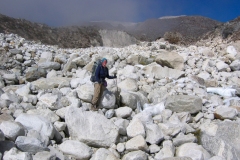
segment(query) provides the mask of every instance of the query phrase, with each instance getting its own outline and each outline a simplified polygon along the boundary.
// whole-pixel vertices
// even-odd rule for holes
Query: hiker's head
[[[102,58],[101,62],[103,67],[106,67],[107,61],[107,59],[106,58]]]

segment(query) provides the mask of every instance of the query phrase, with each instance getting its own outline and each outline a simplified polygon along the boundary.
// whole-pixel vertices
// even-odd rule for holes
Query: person
[[[117,77],[116,75],[112,76],[109,75],[108,69],[106,65],[107,65],[107,59],[102,57],[101,62],[98,66],[95,73],[96,82],[94,84],[94,93],[91,104],[92,102],[91,110],[95,110],[94,111],[98,110],[99,104],[100,103],[99,101],[106,86],[107,86],[107,82],[106,82],[105,78],[112,79],[118,78]]]

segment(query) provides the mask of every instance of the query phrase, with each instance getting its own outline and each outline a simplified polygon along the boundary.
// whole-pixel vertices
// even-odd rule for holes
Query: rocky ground
[[[33,160],[54,159],[66,159],[116,160],[120,159],[127,160],[215,160],[235,160],[240,158],[240,119],[239,115],[240,107],[240,78],[240,65],[239,61],[240,53],[239,42],[228,42],[218,38],[198,42],[196,45],[187,47],[169,44],[161,39],[154,42],[143,42],[123,48],[95,47],[80,49],[63,49],[56,46],[43,45],[28,41],[14,34],[0,34],[0,128],[0,156],[5,160],[16,159]],[[106,56],[111,75],[117,72],[118,80],[108,80],[108,86],[101,99],[101,108],[97,111],[89,111],[94,88],[90,80],[90,73],[94,60]]]

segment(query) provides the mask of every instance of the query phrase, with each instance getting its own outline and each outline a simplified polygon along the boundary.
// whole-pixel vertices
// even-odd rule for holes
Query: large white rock
[[[226,71],[227,71],[227,70],[229,67],[230,66],[222,61],[221,61],[217,63],[216,62],[216,66],[219,72]]]
[[[144,70],[145,75],[147,75],[151,77],[155,77],[155,79],[162,79],[166,77],[170,78],[177,79],[183,76],[184,76],[185,73],[182,71],[176,69],[172,69],[167,67],[162,67],[156,63],[153,63],[143,68],[143,72]]]
[[[71,79],[70,78],[62,77],[54,77],[50,78],[42,78],[37,80],[33,82],[32,81],[32,85],[36,87],[38,89],[51,89],[56,88],[61,84],[65,82],[69,83]]]
[[[59,116],[57,116],[55,112],[54,112],[49,109],[33,109],[28,111],[27,110],[27,114],[38,115],[40,115],[49,120],[49,121],[53,123],[59,120],[60,119]]]
[[[144,152],[140,150],[138,151],[133,151],[128,153],[123,156],[122,160],[147,160],[148,158],[145,152]]]
[[[161,53],[160,55],[156,57],[155,61],[162,66],[166,66],[170,68],[181,70],[183,69],[184,65],[184,61],[183,57],[178,54],[179,53],[171,52],[164,52],[166,53]]]
[[[123,91],[122,90],[120,94],[121,98],[120,100],[121,104],[122,104],[129,107],[133,109],[133,110],[137,108],[141,108],[141,106],[142,106],[149,101],[147,99],[142,93],[138,92]]]
[[[29,92],[30,94],[30,90],[31,84],[29,83],[25,85],[20,88],[17,89],[15,93],[16,93],[21,96],[28,96]]]
[[[16,147],[12,148],[8,151],[5,152],[3,156],[3,159],[6,160],[31,160],[32,158],[32,154],[27,152],[22,152],[16,148],[14,148]]]
[[[207,160],[211,158],[211,156],[202,146],[195,143],[186,143],[182,145],[177,148],[176,152],[176,156],[179,157],[189,157],[193,159],[191,160]]]
[[[103,93],[102,97],[100,101],[100,106],[103,108],[109,109],[113,109],[115,108],[116,98],[115,94],[110,91],[106,89],[103,91]]]
[[[153,123],[154,124],[147,124],[146,127],[146,141],[151,144],[159,144],[164,138],[164,136],[159,126],[158,125]]]
[[[32,137],[18,136],[15,142],[17,146],[21,151],[28,152],[35,154],[38,152],[45,151],[47,150],[47,146],[42,143],[39,139]]]
[[[235,46],[228,46],[227,49],[227,53],[233,57],[235,57],[237,54],[237,50],[233,47]]]
[[[57,95],[50,93],[45,93],[47,94],[43,94],[40,98],[39,96],[39,102],[41,102],[47,106],[48,108],[53,109],[59,109],[57,108],[56,108],[58,99],[58,95]]]
[[[54,128],[51,122],[45,118],[39,115],[33,115],[22,113],[24,114],[20,114],[15,120],[15,121],[20,123],[28,130],[32,130],[32,129],[37,131],[41,133],[41,135],[43,135],[47,136],[51,139],[53,138],[54,134]]]
[[[175,149],[174,145],[173,145],[172,141],[168,140],[167,140],[163,142],[163,148],[156,154],[154,158],[157,160],[164,159],[162,158],[174,157]]]
[[[119,160],[112,152],[107,149],[103,148],[99,148],[92,156],[90,160]]]
[[[115,112],[116,116],[122,118],[126,118],[130,116],[132,112],[132,108],[128,107],[121,107],[115,110]]]
[[[235,119],[238,113],[236,109],[235,108],[227,107],[218,107],[215,112],[214,114],[215,118],[222,119],[231,119],[231,120]]]
[[[38,67],[45,69],[47,69],[51,70],[51,69],[55,70],[59,70],[61,67],[61,65],[57,62],[42,62],[38,64]]]
[[[204,148],[214,155],[224,157],[224,159],[238,159],[239,156],[240,158],[240,149],[238,144],[240,143],[240,136],[239,131],[240,133],[240,127],[239,122],[229,121],[218,121],[220,122],[215,122],[203,123],[200,127],[201,131],[200,136],[201,143]]]
[[[138,136],[136,135],[140,135],[144,137],[145,137],[146,133],[145,132],[144,126],[140,120],[136,118],[132,120],[129,124],[126,130],[127,130],[127,133],[128,137],[132,138],[133,137]]]
[[[78,141],[71,140],[67,140],[65,141],[61,144],[59,146],[60,151],[61,151],[65,154],[70,155],[76,158],[76,159],[87,160],[91,157],[92,153],[92,151],[90,147],[83,143]]]
[[[86,84],[82,85],[76,88],[77,93],[79,98],[83,101],[88,102],[90,103],[92,100],[94,92],[94,85],[89,84]]]
[[[131,139],[126,142],[126,151],[138,151],[136,150],[148,151],[148,147],[146,142],[144,138],[142,137],[144,136],[139,135]]]
[[[25,134],[24,127],[19,124],[15,122],[7,121],[5,121],[1,123],[0,126],[0,130],[2,130],[3,134],[4,132],[5,137],[13,141],[15,141],[16,137],[20,136],[24,136]]]
[[[118,127],[114,125],[114,123],[102,115],[94,112],[84,111],[75,107],[70,107],[66,113],[65,116],[65,121],[67,125],[70,135],[71,136],[73,140],[78,140],[90,146],[99,147],[107,147],[116,142],[119,132],[118,134],[119,130]]]
[[[234,60],[230,65],[231,70],[234,71],[239,71],[240,69],[240,60]]]
[[[43,152],[39,152],[34,155],[33,154],[33,159],[36,160],[44,160],[42,159],[46,160],[50,160],[57,159],[56,155],[52,153],[45,151],[41,151]]]
[[[123,119],[119,119],[114,122],[114,123],[119,129],[119,134],[122,135],[127,135],[127,133],[126,129],[129,124],[129,120]]]
[[[118,87],[121,88],[122,91],[131,91],[135,92],[138,91],[138,86],[136,80],[128,78],[128,79],[125,80],[119,83],[118,82]]]

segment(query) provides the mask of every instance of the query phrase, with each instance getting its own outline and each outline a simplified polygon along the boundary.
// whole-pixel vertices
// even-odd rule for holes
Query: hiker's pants
[[[105,88],[104,85],[103,85],[99,83],[94,83],[94,93],[93,97],[92,102],[93,105],[97,105],[98,107],[99,103],[99,102]]]

